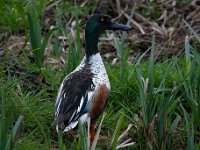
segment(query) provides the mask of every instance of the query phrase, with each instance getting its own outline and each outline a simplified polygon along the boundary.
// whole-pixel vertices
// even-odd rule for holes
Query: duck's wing
[[[88,101],[88,93],[94,90],[94,85],[92,79],[93,75],[88,68],[83,70],[77,71],[72,73],[65,78],[62,83],[59,90],[55,107],[55,120],[53,124],[56,125],[56,130],[60,129],[66,131],[70,130],[70,129],[75,127],[78,123],[78,119],[85,113],[84,110]]]

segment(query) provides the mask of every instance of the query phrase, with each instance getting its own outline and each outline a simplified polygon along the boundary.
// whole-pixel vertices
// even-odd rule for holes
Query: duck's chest
[[[106,85],[106,86],[110,91],[111,86],[110,88],[110,83],[105,67],[101,57],[100,54],[97,54],[93,56],[90,61],[91,66],[90,67],[91,71],[93,75],[93,78],[92,79],[95,86],[102,85]]]
[[[88,99],[87,110],[88,114],[92,120],[94,120],[100,115],[104,108],[106,104],[106,101],[109,95],[110,89],[111,88],[110,85],[109,79],[101,57],[99,54],[95,54],[90,60],[90,69],[93,77],[92,78],[93,83],[95,88],[94,89],[94,90],[88,93]]]

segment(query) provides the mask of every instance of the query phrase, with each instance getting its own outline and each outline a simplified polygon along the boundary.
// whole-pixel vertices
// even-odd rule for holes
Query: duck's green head
[[[86,27],[86,33],[90,33],[95,34],[100,33],[105,30],[118,30],[127,31],[131,29],[131,27],[126,25],[122,24],[115,23],[110,20],[113,19],[109,16],[100,14],[97,14],[93,15],[88,19]]]
[[[98,50],[97,45],[100,34],[102,32],[106,30],[118,30],[127,31],[133,28],[130,28],[132,27],[122,24],[120,24],[112,22],[112,18],[106,15],[100,14],[94,14],[89,18],[87,22],[85,31],[86,47],[86,56],[89,56],[98,52]]]

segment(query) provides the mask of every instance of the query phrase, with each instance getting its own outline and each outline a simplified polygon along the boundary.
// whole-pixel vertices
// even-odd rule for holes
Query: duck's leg
[[[95,135],[94,129],[94,125],[95,125],[93,120],[91,120],[90,127],[90,138],[91,144],[93,142]]]

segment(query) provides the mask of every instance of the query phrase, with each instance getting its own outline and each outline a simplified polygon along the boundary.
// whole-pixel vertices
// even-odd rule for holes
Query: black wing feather
[[[55,120],[53,124],[56,125],[58,124],[58,127],[63,129],[63,124],[65,128],[67,126],[72,122],[79,119],[83,113],[82,113],[85,106],[87,102],[87,95],[88,91],[92,91],[94,89],[94,85],[92,80],[93,76],[89,68],[89,65],[87,65],[80,70],[72,73],[63,81],[63,86],[61,90],[60,95],[58,99],[62,101],[61,102],[59,106],[59,110],[57,113]],[[84,97],[84,101],[83,106],[79,112],[77,110],[81,102],[82,97]],[[55,111],[57,111],[58,103],[57,104],[55,107]],[[72,117],[73,113],[75,115]]]

